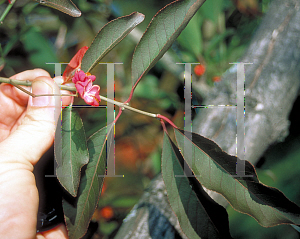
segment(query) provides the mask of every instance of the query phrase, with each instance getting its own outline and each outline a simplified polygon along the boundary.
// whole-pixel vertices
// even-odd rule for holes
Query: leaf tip
[[[76,11],[73,11],[73,17],[80,17],[82,15],[81,11],[77,9]]]
[[[136,23],[137,25],[141,23],[145,18],[145,15],[141,13],[137,12],[136,11],[137,18]]]

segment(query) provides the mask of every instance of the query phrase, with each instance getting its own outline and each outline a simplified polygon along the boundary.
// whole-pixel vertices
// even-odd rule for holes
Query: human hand
[[[59,114],[55,114],[55,98],[57,101],[57,96],[45,96],[33,98],[11,85],[7,84],[1,84],[0,87],[0,232],[1,238],[8,238],[27,239],[32,238],[43,239],[57,239],[68,238],[66,229],[64,225],[60,225],[49,231],[36,234],[37,215],[39,202],[38,192],[33,171],[34,166],[45,152],[50,148],[54,140],[56,125]],[[32,81],[32,94],[53,94],[56,86],[50,76],[45,70],[38,69],[23,72],[13,76],[12,79]],[[68,96],[62,97],[63,106],[71,103],[72,97]]]

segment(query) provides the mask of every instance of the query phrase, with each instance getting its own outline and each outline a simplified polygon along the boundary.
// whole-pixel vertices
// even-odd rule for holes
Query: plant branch
[[[172,121],[168,119],[167,118],[158,114],[155,114],[147,112],[134,108],[130,106],[126,103],[119,102],[105,97],[100,95],[101,100],[103,100],[107,102],[118,106],[123,110],[123,109],[127,109],[144,115],[155,118],[159,118],[165,120],[172,125],[172,126],[177,128],[174,123],[170,122]],[[24,92],[32,96],[33,97],[44,96],[46,95],[35,95],[21,87],[20,86],[20,85],[25,86],[31,86],[33,82],[29,81],[24,81],[0,77],[0,82],[5,83],[7,83],[13,85]],[[74,92],[76,92],[76,88],[72,86],[62,85],[58,85],[62,90],[66,90]]]
[[[19,85],[26,86],[31,86],[32,84],[32,82],[27,80],[27,81],[18,80],[12,79],[1,77],[0,76],[0,81],[1,83],[5,83],[10,84],[15,86],[17,85],[21,86]],[[63,85],[58,85],[60,89],[65,90],[71,91],[75,92],[76,90],[76,88],[71,86]]]
[[[245,121],[246,131],[245,136],[246,159],[254,165],[269,146],[277,141],[283,140],[287,133],[289,125],[288,116],[299,91],[300,84],[299,77],[300,52],[299,47],[299,28],[300,12],[299,7],[295,6],[296,1],[290,0],[285,1],[275,0],[270,3],[270,9],[262,21],[260,28],[256,30],[256,34],[250,44],[249,48],[238,62],[256,62],[254,64],[247,66],[245,71],[246,89],[250,86],[251,82],[256,81],[251,90],[246,91],[245,100],[246,108]],[[169,204],[165,191],[165,184],[160,174],[151,183],[139,202],[134,207],[127,217],[114,239],[131,238],[129,239],[151,238],[151,232],[148,228],[155,228],[156,235],[164,235],[175,227],[182,238],[187,238],[183,234],[177,218]],[[195,118],[193,122],[193,131],[214,141],[227,153],[235,155],[236,147],[236,127],[236,110],[225,108],[216,110],[202,111]],[[236,100],[236,83],[237,75],[236,68],[233,67],[223,75],[222,79],[207,96],[203,105],[233,104]],[[227,206],[226,200],[219,194],[211,192],[210,196],[220,204]],[[279,32],[275,43],[273,35],[274,30]],[[273,58],[269,61],[265,60],[269,55]],[[167,218],[169,223],[160,223]],[[284,23],[284,31],[280,30]],[[290,21],[285,25],[286,18]],[[259,71],[259,78],[256,76]]]
[[[159,117],[157,116],[159,115],[151,113],[136,109],[137,108],[130,107],[127,103],[123,103],[113,100],[112,100],[100,95],[100,98],[105,101],[109,103],[114,104],[118,106],[122,109],[126,109],[142,114],[155,118]]]
[[[0,24],[2,24],[4,19],[14,4],[16,0],[12,0],[8,5],[5,10],[2,14],[0,18]]]

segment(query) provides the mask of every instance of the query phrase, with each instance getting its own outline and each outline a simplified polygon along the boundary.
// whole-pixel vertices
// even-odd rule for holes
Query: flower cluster
[[[93,85],[92,82],[94,82],[96,78],[95,76],[90,74],[91,73],[85,73],[81,70],[77,70],[79,71],[76,71],[74,76],[72,80],[79,94],[84,100],[87,104],[94,106],[99,106],[99,102],[101,101],[99,94],[100,90],[100,86],[96,85]]]
[[[71,60],[69,64],[67,66],[63,74],[64,83],[62,84],[65,84],[71,81],[75,84],[76,89],[81,97],[82,97],[87,104],[94,106],[99,106],[99,102],[101,101],[99,94],[101,88],[97,85],[93,85],[92,82],[94,82],[96,78],[95,76],[90,74],[91,73],[86,73],[80,69],[81,65],[81,62],[84,55],[88,49],[89,48],[85,46],[80,49]]]

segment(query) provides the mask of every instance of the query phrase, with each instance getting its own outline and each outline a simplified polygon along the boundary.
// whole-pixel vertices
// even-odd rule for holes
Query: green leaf
[[[3,57],[0,57],[0,71],[4,68],[5,64],[5,61]]]
[[[81,173],[80,175],[81,168],[88,163],[89,157],[87,146],[85,133],[82,121],[77,111],[74,110],[70,107],[68,107],[63,110],[62,115],[62,126],[61,130],[62,138],[62,143],[61,147],[55,147],[55,152],[58,165],[56,171],[57,177],[61,184],[74,198],[77,194],[77,190],[79,185]],[[61,160],[59,160],[61,155]]]
[[[136,47],[133,57],[132,62],[132,88],[134,89],[139,81],[158,61],[171,46],[176,39],[200,7],[206,0],[178,0],[168,5],[159,11],[154,17],[150,23],[146,31],[140,41]]]
[[[224,0],[209,0],[202,6],[200,12],[203,17],[211,20],[216,23],[218,20],[218,18],[223,9],[224,4]]]
[[[78,192],[78,196],[74,199],[75,198],[63,198],[63,207],[65,218],[67,228],[70,239],[81,238],[85,233],[88,227],[89,223],[96,208],[101,192],[103,184],[106,166],[106,142],[107,130],[111,133],[113,133],[113,127],[110,126],[109,128],[106,126],[98,131],[89,138],[87,143],[89,152],[90,159],[88,164],[84,168]]]
[[[13,48],[18,42],[20,39],[20,35],[22,34],[18,33],[14,35],[13,35],[5,45],[5,47],[3,49],[3,55],[2,55],[3,57],[7,55]]]
[[[120,17],[106,24],[99,32],[96,36],[94,40],[82,59],[82,63],[81,68],[84,72],[90,72],[107,53],[111,50],[126,36],[139,24],[143,21],[145,16],[142,13],[135,12],[127,16]]]
[[[73,17],[79,17],[81,16],[81,12],[71,0],[34,0],[36,1],[43,5],[56,9]]]
[[[282,192],[275,188],[269,187],[260,183],[254,168],[252,164],[245,160],[245,175],[252,175],[252,177],[232,177],[236,175],[236,167],[237,157],[229,155],[225,152],[214,142],[200,135],[178,129],[175,129],[176,140],[180,149],[183,154],[186,161],[201,184],[208,189],[218,192],[224,196],[235,210],[249,215],[253,217],[263,226],[267,227],[286,223],[293,224],[300,224],[300,208],[294,203],[289,200]]]
[[[186,27],[178,37],[177,40],[180,44],[182,46],[190,52],[188,53],[192,53],[195,58],[199,58],[202,52],[203,45],[201,32],[202,20],[199,10],[195,15],[190,21],[188,25]]]
[[[204,238],[210,239],[219,238],[231,238],[229,230],[229,222],[227,213],[225,209],[210,198],[201,185],[194,177],[184,177],[183,164],[184,160],[179,151],[179,150],[165,132],[163,144],[162,161],[162,174],[166,187],[169,201],[172,208],[178,218],[181,227],[186,236],[193,239]]]

